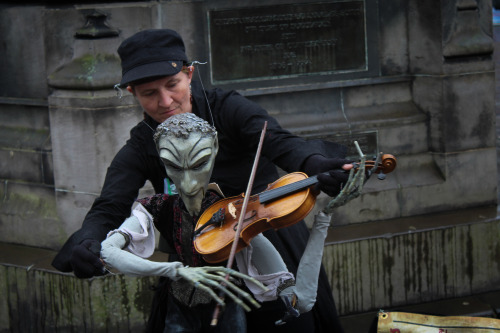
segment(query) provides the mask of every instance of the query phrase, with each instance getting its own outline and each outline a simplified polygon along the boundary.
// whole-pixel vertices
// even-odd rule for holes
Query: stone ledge
[[[378,77],[355,79],[319,82],[296,84],[283,85],[275,87],[264,87],[239,89],[238,92],[246,97],[260,95],[266,95],[279,93],[300,92],[304,91],[326,89],[350,87],[369,85],[373,85],[411,81],[411,76],[405,75],[397,76]]]
[[[108,332],[112,331],[137,332],[143,331],[148,318],[154,292],[152,288],[158,281],[157,277],[135,278],[117,274],[87,279],[78,279],[71,273],[61,273],[54,269],[50,264],[57,251],[5,243],[0,243],[0,292],[3,296],[0,300],[0,332],[31,332],[35,331],[82,332]],[[165,261],[169,258],[165,253],[156,252],[150,259],[157,261]]]
[[[454,212],[428,215],[419,218],[397,219],[375,223],[366,223],[355,226],[334,228],[329,232],[328,243],[324,249],[323,263],[331,284],[339,313],[345,315],[435,301],[457,297],[462,297],[496,290],[500,284],[498,273],[500,266],[500,258],[498,254],[500,247],[500,221],[496,207],[485,207],[480,209],[463,210]]]
[[[1,180],[0,195],[2,199],[0,202],[0,223],[2,230],[0,234],[0,241],[14,243],[51,248],[57,247],[60,241],[67,238],[61,225],[60,220],[57,214],[57,209],[53,186],[38,184],[5,180]]]
[[[434,214],[398,218],[386,220],[339,226],[332,226],[329,231],[326,241],[326,245],[333,244],[337,244],[362,240],[380,238],[388,238],[400,235],[405,235],[420,232],[454,227],[458,225],[466,225],[474,223],[494,221],[499,217],[499,212],[497,206],[487,206],[482,207],[451,211]]]
[[[26,269],[26,270],[37,269],[53,273],[73,276],[73,273],[64,273],[60,272],[53,267],[52,267],[51,263],[58,251],[36,247],[15,244],[3,242],[0,242],[0,265],[9,266]],[[156,250],[153,255],[148,259],[154,261],[168,261],[168,254]]]
[[[36,268],[28,269],[16,266],[0,265],[0,289],[3,296],[0,301],[0,332],[32,332],[36,331],[67,332],[139,332],[144,330],[149,314],[154,292],[151,288],[157,283],[157,278],[148,277],[144,278],[131,278],[120,274],[88,279],[79,279],[70,274],[57,273]]]

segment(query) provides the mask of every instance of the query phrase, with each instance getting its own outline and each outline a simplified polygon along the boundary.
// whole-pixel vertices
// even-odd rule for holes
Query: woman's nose
[[[161,90],[159,96],[159,105],[163,107],[169,107],[171,104],[173,100],[172,99],[169,92],[167,91],[165,91]]]

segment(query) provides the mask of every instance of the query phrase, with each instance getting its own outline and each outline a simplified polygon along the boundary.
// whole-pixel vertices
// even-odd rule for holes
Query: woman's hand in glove
[[[309,157],[304,163],[303,171],[309,176],[317,175],[318,183],[318,188],[329,196],[334,197],[339,194],[343,186],[347,182],[349,175],[348,170],[352,169],[352,161],[339,158],[327,158],[321,155],[317,154]]]

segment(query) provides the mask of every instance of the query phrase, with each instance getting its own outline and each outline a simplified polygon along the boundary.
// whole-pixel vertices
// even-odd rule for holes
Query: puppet
[[[330,222],[328,211],[316,214],[307,246],[299,266],[296,279],[287,269],[283,260],[270,241],[261,234],[254,237],[249,246],[236,254],[238,271],[220,266],[212,266],[206,263],[193,247],[194,227],[199,216],[207,207],[223,197],[216,184],[209,184],[218,148],[217,135],[215,128],[192,113],[184,113],[170,117],[157,128],[154,138],[159,155],[169,177],[175,185],[176,194],[159,194],[139,200],[130,217],[117,229],[110,232],[102,244],[101,257],[105,264],[131,276],[162,276],[169,279],[168,287],[169,295],[165,332],[176,332],[187,326],[194,331],[202,331],[208,327],[210,320],[209,316],[215,302],[224,306],[226,302],[214,291],[220,291],[229,297],[230,306],[226,306],[219,324],[234,332],[245,332],[245,317],[241,310],[250,311],[250,306],[260,306],[252,297],[262,302],[280,297],[286,305],[286,315],[276,324],[282,324],[310,310],[316,299],[318,278],[325,239]],[[172,262],[155,262],[145,259],[152,255],[155,245],[154,227],[156,227],[176,253],[179,260]],[[226,273],[234,280],[243,280],[247,288],[230,281],[223,283]],[[349,189],[349,196],[358,189],[354,187]]]

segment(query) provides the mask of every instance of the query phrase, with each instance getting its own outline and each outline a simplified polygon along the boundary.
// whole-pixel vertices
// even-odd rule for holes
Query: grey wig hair
[[[161,137],[165,136],[169,136],[186,139],[189,138],[190,133],[200,133],[204,137],[216,137],[217,135],[216,129],[206,121],[191,113],[182,113],[171,116],[157,127],[153,137],[156,146],[158,147],[158,143]]]

